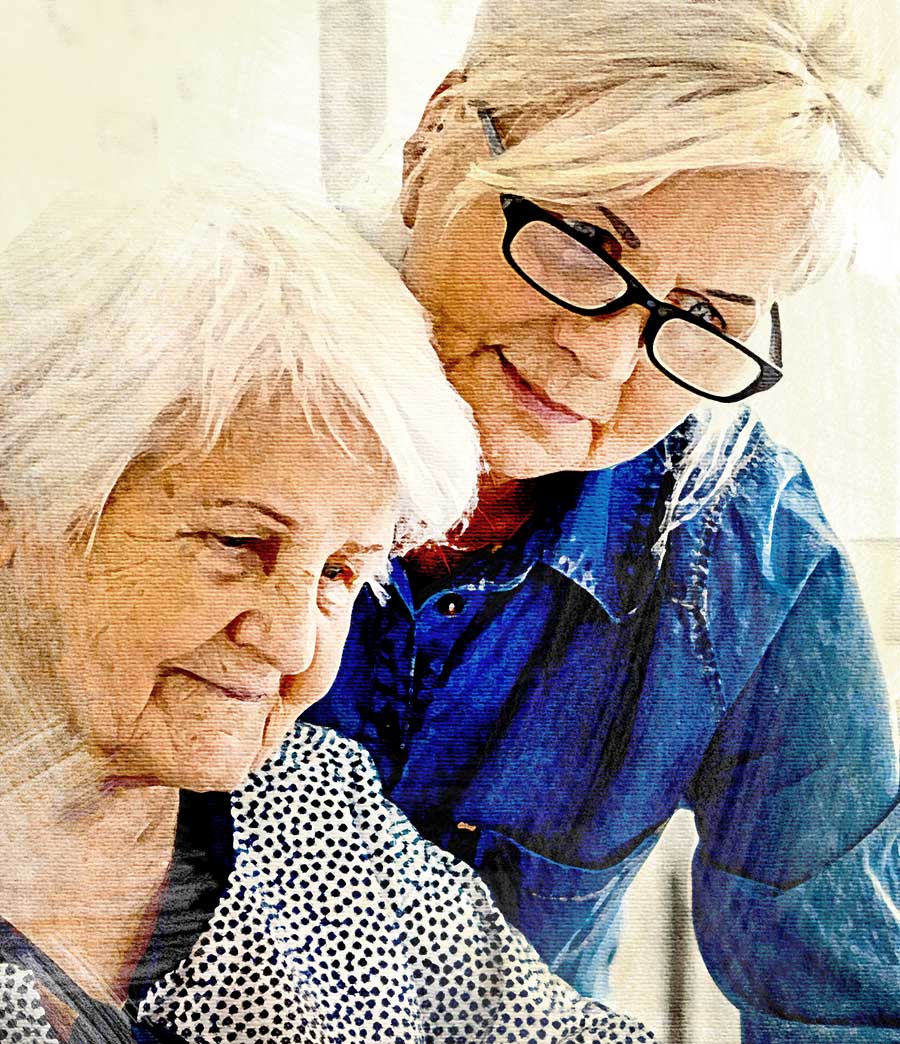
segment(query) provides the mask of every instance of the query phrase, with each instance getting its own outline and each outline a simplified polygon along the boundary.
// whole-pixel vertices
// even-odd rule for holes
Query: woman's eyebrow
[[[621,217],[602,205],[598,204],[598,208],[611,224],[616,232],[627,246],[632,249],[640,248],[641,242],[637,235]]]
[[[597,206],[600,211],[607,219],[624,242],[629,248],[636,249],[640,247],[641,242],[638,236],[624,220],[604,205],[598,204]],[[715,289],[707,289],[703,292],[711,296],[752,308],[758,307],[756,299],[748,295]]]
[[[293,529],[299,527],[299,521],[281,513],[265,504],[250,499],[236,498],[218,498],[207,502],[205,506],[216,507],[237,507],[246,508],[268,517],[286,529]]]
[[[382,545],[372,545],[364,546],[352,541],[344,545],[344,550],[350,554],[363,556],[376,554],[385,552],[386,548]]]
[[[642,245],[638,236],[624,220],[604,205],[598,204],[598,208],[611,224],[616,232],[627,246],[632,249],[637,249]],[[707,289],[702,292],[727,301],[753,308],[757,308],[757,302],[752,296],[715,289]]]
[[[757,308],[757,301],[751,296],[714,289],[706,289],[703,292],[711,296],[753,308]]]

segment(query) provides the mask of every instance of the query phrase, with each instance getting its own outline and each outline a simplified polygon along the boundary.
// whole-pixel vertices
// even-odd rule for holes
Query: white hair
[[[309,417],[325,421],[338,410],[371,429],[397,473],[400,489],[396,549],[440,536],[466,513],[474,495],[481,457],[470,411],[446,381],[432,347],[424,315],[395,272],[333,212],[317,204],[298,203],[288,194],[258,187],[244,172],[230,174],[147,186],[55,207],[0,254],[0,497],[10,515],[26,517],[48,538],[90,533],[116,483],[132,462],[144,455],[170,452],[173,439],[202,452],[212,447],[242,400],[288,389]]]
[[[502,155],[480,159],[472,165],[462,194],[492,189],[556,203],[573,205],[638,197],[679,172],[717,168],[776,169],[808,176],[812,204],[817,207],[813,239],[795,261],[792,279],[798,284],[848,247],[854,204],[874,174],[884,174],[898,121],[896,55],[900,40],[898,5],[890,0],[588,0],[483,0],[463,65],[464,79],[450,85],[441,97],[440,131],[448,148],[454,149],[454,131],[482,105],[496,114],[508,148]]]

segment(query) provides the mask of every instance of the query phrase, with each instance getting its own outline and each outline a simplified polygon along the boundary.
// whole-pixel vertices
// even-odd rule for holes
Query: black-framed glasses
[[[591,224],[562,218],[521,196],[505,193],[499,197],[506,223],[501,249],[507,262],[527,284],[557,305],[582,316],[605,316],[635,304],[649,312],[641,333],[641,343],[654,366],[680,387],[713,401],[734,402],[770,388],[783,377],[781,357],[782,337],[777,303],[771,306],[770,362],[727,334],[712,322],[695,313],[654,297],[606,248],[617,240],[610,232]],[[479,108],[478,112],[490,150],[495,156],[505,151],[489,109]]]

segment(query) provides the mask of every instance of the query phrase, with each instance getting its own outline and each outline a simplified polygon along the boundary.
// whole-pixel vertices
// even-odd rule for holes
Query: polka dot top
[[[644,1044],[655,1039],[648,1030],[583,997],[550,973],[521,935],[502,920],[484,885],[469,868],[419,836],[403,814],[384,797],[369,754],[331,731],[303,724],[290,744],[232,796],[235,867],[206,927],[183,960],[150,987],[139,1007],[140,1021],[173,1033],[189,1044],[342,1044],[402,1042],[410,1044],[511,1044],[515,1042]],[[30,1044],[56,1042],[42,1008],[33,973],[11,963],[0,963],[0,1039]]]

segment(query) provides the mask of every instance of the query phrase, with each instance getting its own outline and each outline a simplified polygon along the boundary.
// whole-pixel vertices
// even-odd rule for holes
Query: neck
[[[167,787],[126,788],[105,786],[99,779],[91,788],[79,772],[73,786],[67,788],[64,771],[50,772],[26,789],[11,786],[0,797],[0,914],[50,957],[87,992],[108,1002],[122,1002],[135,966],[145,948],[155,922],[157,898],[164,883],[173,852],[179,793]]]
[[[538,500],[538,480],[519,480],[503,478],[491,472],[481,482],[477,505],[466,526],[449,532],[444,541],[426,545],[409,553],[406,559],[409,574],[417,599],[432,582],[452,576],[473,554],[487,548],[498,550],[533,516]]]
[[[84,989],[103,1000],[120,997],[154,920],[155,900],[164,881],[173,852],[178,800],[176,789],[111,785],[109,759],[99,751],[88,750],[81,727],[73,718],[58,681],[53,635],[58,634],[58,621],[45,619],[39,599],[35,607],[22,594],[8,570],[0,570],[0,739],[0,914],[50,957]]]
[[[508,540],[533,516],[537,503],[537,479],[511,479],[489,472],[482,480],[479,486],[477,505],[466,527],[448,534],[449,546],[462,550],[475,549],[491,545],[502,545]]]

